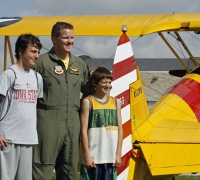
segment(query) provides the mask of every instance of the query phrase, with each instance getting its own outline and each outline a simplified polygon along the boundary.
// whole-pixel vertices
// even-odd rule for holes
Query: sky
[[[170,14],[174,12],[177,13],[200,13],[200,0],[122,0],[58,0],[0,0],[0,17],[31,16],[37,16],[82,15],[98,15],[141,14]],[[76,36],[74,46],[72,53],[76,55],[81,55],[86,54],[95,58],[109,58],[114,56],[114,55],[119,37],[100,37],[90,36],[84,37]],[[156,34],[151,34],[138,39],[138,37],[130,37],[135,58],[174,58],[174,56],[160,37]],[[183,36],[183,37],[194,56],[198,56],[200,40],[200,36],[191,33]],[[3,54],[4,38],[0,36],[0,74],[3,70]],[[44,47],[48,49],[52,48],[52,43],[50,37],[39,37]],[[172,36],[166,34],[166,37],[178,47],[177,43]],[[13,51],[14,53],[14,45],[17,37],[11,37],[11,42]],[[8,67],[11,63],[8,57]],[[47,52],[44,49],[40,53]]]

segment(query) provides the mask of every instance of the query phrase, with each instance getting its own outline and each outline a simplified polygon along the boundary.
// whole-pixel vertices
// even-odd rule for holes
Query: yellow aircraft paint
[[[62,21],[72,23],[75,28],[75,36],[121,36],[121,26],[125,24],[128,28],[127,36],[140,36],[152,33],[163,31],[184,31],[185,29],[188,31],[200,31],[200,14],[178,14],[143,14],[139,15],[135,14],[125,15],[106,15],[68,16],[40,16],[22,17],[22,20],[14,24],[1,28],[0,29],[0,36],[18,36],[23,33],[31,33],[38,36],[47,36],[51,35],[51,29],[53,25],[58,21]],[[184,29],[183,24],[190,24]]]
[[[146,144],[140,144],[142,151],[143,152],[149,168],[153,176],[161,175],[166,174],[164,175],[175,174],[179,174],[183,172],[198,172],[200,167],[200,156],[196,156],[200,153],[200,148],[199,144],[182,144],[156,143],[148,143]]]

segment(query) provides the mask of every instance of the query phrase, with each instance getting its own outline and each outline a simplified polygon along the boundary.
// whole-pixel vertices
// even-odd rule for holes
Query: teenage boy
[[[40,50],[42,46],[38,38],[31,34],[23,34],[18,37],[15,46],[15,55],[17,62],[5,71],[0,75],[0,149],[0,180],[32,180],[32,149],[33,145],[38,144],[38,140],[36,126],[36,108],[37,98],[41,98],[43,93],[43,84],[41,75],[29,68],[34,65],[38,59]]]
[[[121,113],[121,106],[120,101],[113,97],[109,95],[111,87],[112,75],[109,70],[103,67],[99,67],[92,73],[91,78],[91,82],[94,87],[93,94],[83,99],[81,106],[81,111],[80,115],[81,123],[81,141],[83,149],[83,153],[84,157],[83,160],[84,167],[82,164],[81,171],[81,180],[94,180],[98,179],[111,180],[116,180],[116,168],[121,165],[121,154],[123,135]]]

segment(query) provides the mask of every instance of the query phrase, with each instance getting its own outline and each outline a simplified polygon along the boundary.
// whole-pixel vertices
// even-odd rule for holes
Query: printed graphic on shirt
[[[118,126],[106,126],[106,130],[118,130]]]
[[[94,111],[93,109],[92,117],[89,126],[89,128],[106,127],[114,126],[118,127],[117,114],[115,109],[95,109]],[[108,128],[107,130],[112,130]]]
[[[37,99],[37,94],[38,90],[27,90],[21,89],[17,89],[14,91],[13,100],[18,100],[20,104],[21,103],[36,103]]]

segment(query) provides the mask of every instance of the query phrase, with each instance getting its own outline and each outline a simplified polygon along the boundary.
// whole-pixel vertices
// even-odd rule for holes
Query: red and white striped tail
[[[136,64],[135,62],[131,44],[129,39],[125,32],[121,35],[121,36],[118,43],[115,55],[112,72],[113,78],[112,86],[111,95],[121,100],[122,116],[123,129],[124,133],[123,137],[122,156],[122,165],[117,170],[118,177],[116,178],[119,180],[123,180],[127,179],[128,172],[129,168],[129,161],[131,153],[132,147],[132,136],[131,127],[130,106],[130,87],[129,89],[130,84],[136,81],[137,79]]]

